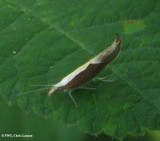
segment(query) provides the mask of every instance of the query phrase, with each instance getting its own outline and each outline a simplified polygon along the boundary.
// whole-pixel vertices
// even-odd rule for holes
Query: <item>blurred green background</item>
[[[0,98],[0,134],[20,134],[33,135],[33,138],[4,138],[0,137],[0,140],[4,141],[9,140],[14,140],[19,141],[24,140],[31,141],[29,140],[40,141],[68,141],[117,141],[117,140],[103,134],[102,134],[98,136],[97,137],[82,133],[82,132],[75,127],[73,126],[69,127],[56,122],[51,118],[45,118],[35,114],[26,112],[18,107],[16,104],[11,104],[6,102],[4,99]],[[126,141],[159,141],[158,137],[159,133],[154,132],[151,136],[151,134],[147,134],[146,136],[138,137],[128,137],[123,140]]]

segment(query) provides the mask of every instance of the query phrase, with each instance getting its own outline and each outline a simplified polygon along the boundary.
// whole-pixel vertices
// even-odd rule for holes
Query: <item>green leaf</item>
[[[160,19],[160,2],[156,0],[148,0],[144,1],[136,0],[132,1],[128,0],[107,0],[97,0],[93,1],[83,0],[61,0],[0,0],[0,81],[0,94],[10,102],[15,102],[25,110],[46,116],[53,116],[55,120],[68,124],[75,124],[84,132],[97,135],[103,132],[115,138],[123,139],[128,134],[135,136],[142,135],[149,130],[160,130],[160,87],[159,83],[160,69]],[[85,90],[77,90],[72,93],[79,107],[79,111],[77,111],[73,103],[66,92],[61,91],[55,94],[51,97],[47,97],[47,92],[43,91],[17,97],[17,95],[42,88],[32,87],[32,85],[43,85],[54,84],[61,80],[66,75],[95,55],[110,45],[114,39],[117,32],[122,36],[122,49],[118,58],[105,68],[98,76],[105,76],[114,81],[109,83],[96,81],[91,81],[85,85],[88,87],[95,87],[97,91]]]

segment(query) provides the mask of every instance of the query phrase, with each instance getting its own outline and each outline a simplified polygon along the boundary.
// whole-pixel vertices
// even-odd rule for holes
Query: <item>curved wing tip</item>
[[[120,35],[121,34],[116,33],[116,40],[119,41],[121,40]]]

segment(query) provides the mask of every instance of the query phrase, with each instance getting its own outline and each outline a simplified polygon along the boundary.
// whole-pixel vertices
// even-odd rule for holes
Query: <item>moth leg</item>
[[[97,81],[95,80],[99,81],[108,82],[113,82],[113,80],[111,80],[107,79],[107,76],[103,77],[97,77],[93,80]]]
[[[71,93],[75,90],[74,89],[70,89],[68,92],[68,94],[73,102],[77,110],[78,110],[78,106],[74,98]]]
[[[77,89],[81,89],[92,90],[96,90],[96,88],[86,87],[80,86],[82,87],[78,87]]]
[[[92,90],[96,90],[96,88],[89,87],[85,87],[82,86],[78,87],[70,89],[71,93],[72,92],[76,90],[81,89]]]
[[[79,89],[83,89],[92,90],[96,90],[96,88],[84,87],[78,87],[76,88],[68,89],[68,94],[73,102],[77,110],[78,110],[78,105],[71,93],[76,90]]]

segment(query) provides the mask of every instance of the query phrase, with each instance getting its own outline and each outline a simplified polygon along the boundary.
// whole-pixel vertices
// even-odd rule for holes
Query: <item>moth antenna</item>
[[[30,94],[34,92],[36,92],[44,90],[48,90],[48,88],[42,88],[44,89],[40,89],[27,92],[20,94],[16,95],[18,96]]]
[[[52,87],[54,85],[32,85],[30,86],[37,87],[42,87],[40,86],[48,87]]]

